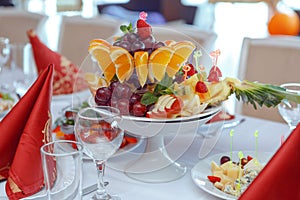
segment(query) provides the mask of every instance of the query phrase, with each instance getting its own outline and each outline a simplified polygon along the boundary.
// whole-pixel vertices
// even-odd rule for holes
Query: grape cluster
[[[97,89],[94,100],[97,105],[102,106],[111,106],[119,109],[121,114],[124,115],[131,115],[140,117],[144,117],[145,116],[147,111],[148,111],[147,107],[145,105],[141,104],[141,101],[142,93],[138,92],[132,92],[130,86],[125,83],[121,83],[117,81],[112,81],[108,87],[102,87]]]
[[[133,56],[135,51],[146,51],[150,54],[156,49],[166,45],[162,42],[159,42],[155,41],[155,39],[153,35],[151,35],[144,39],[141,39],[137,33],[126,33],[125,35],[115,42],[114,42],[113,46],[118,46],[123,48],[130,52]]]

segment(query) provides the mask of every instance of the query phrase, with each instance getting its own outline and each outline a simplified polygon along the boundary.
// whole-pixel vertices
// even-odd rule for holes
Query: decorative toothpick
[[[183,66],[182,69],[184,72],[184,80],[188,79],[187,78],[187,76],[188,72],[192,69],[191,68],[190,66],[186,64],[186,65]]]
[[[141,19],[145,21],[146,21],[148,14],[146,12],[142,11],[141,13],[140,11],[139,18]]]
[[[242,173],[241,175],[242,169],[241,171],[242,165],[242,160],[244,157],[243,153],[241,152],[243,151],[240,151],[238,152],[239,162],[238,177],[237,189],[240,193],[241,187],[240,181],[241,177]]]
[[[220,54],[221,53],[219,49],[216,50],[211,52],[210,54],[212,61],[213,66],[217,66],[218,58]]]
[[[202,55],[202,51],[201,50],[197,50],[195,51],[194,52],[193,56],[194,58],[196,67],[195,65],[195,67],[197,71],[200,71],[199,64],[200,66],[199,60]]]

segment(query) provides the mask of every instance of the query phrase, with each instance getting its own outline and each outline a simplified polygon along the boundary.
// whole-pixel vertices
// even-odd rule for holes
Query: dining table
[[[203,144],[205,138],[201,135],[196,133],[182,133],[174,137],[167,135],[164,139],[167,143],[171,138],[176,145],[171,145],[167,150],[171,156],[173,151],[177,151],[181,149],[185,149],[181,156],[175,161],[183,164],[187,167],[187,171],[181,178],[167,182],[159,182],[151,183],[133,179],[125,173],[126,167],[142,154],[148,141],[144,138],[139,138],[139,141],[135,147],[110,158],[107,162],[104,179],[109,183],[106,187],[109,193],[118,195],[121,199],[128,200],[155,200],[177,199],[194,200],[208,199],[215,200],[219,198],[203,190],[197,186],[192,178],[191,173],[192,168],[200,161],[216,154],[223,153],[225,154],[230,151],[248,151],[267,152],[274,154],[282,144],[282,137],[287,137],[291,132],[287,124],[267,120],[238,114],[235,114],[235,119],[245,119],[243,123],[231,128],[224,128],[219,136],[215,145],[205,158],[199,158],[198,154],[200,149]],[[74,100],[78,102],[87,100],[90,94],[89,91],[83,93],[71,95],[67,95],[61,98],[52,98],[51,109],[53,122],[62,115],[65,108],[74,104]],[[84,189],[97,183],[97,177],[95,165],[91,159],[83,157],[83,187]],[[0,199],[6,199],[5,188],[5,181],[0,182]],[[11,76],[0,73],[0,84],[4,83],[8,83]],[[91,198],[92,192],[83,196],[83,200]],[[184,145],[190,142],[190,146],[186,149]],[[258,136],[254,136],[255,131],[259,132]],[[7,74],[16,72],[9,71]],[[20,77],[23,75],[18,72]],[[230,133],[234,132],[233,137]],[[26,168],[23,172],[26,173]]]

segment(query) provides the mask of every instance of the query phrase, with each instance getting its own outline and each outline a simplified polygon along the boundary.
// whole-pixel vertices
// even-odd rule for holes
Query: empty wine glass
[[[106,106],[99,106],[97,107],[88,107],[83,109],[78,112],[75,123],[75,134],[78,140],[83,144],[85,153],[93,159],[97,169],[98,179],[98,189],[91,199],[99,200],[116,199],[120,199],[117,195],[109,195],[106,191],[103,179],[105,164],[106,160],[116,152],[119,148],[123,139],[124,131],[119,127],[118,123],[120,112],[118,109]]]
[[[278,105],[278,109],[280,114],[285,121],[286,121],[290,128],[290,130],[293,130],[297,125],[300,121],[300,104],[298,104],[294,102],[289,101],[285,99]],[[286,84],[282,84],[281,87],[286,89],[286,91],[299,95],[300,95],[300,83],[284,83]]]
[[[0,73],[2,69],[8,61],[9,59],[10,53],[9,42],[9,38],[4,37],[0,37]]]

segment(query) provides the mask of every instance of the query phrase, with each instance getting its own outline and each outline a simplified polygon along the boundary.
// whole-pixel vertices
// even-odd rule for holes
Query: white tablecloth
[[[125,164],[126,162],[126,155],[109,160],[105,174],[105,180],[109,181],[107,188],[109,192],[117,194],[123,199],[137,200],[170,199],[200,200],[201,199],[219,199],[203,191],[194,184],[191,175],[191,169],[199,162],[198,153],[203,141],[203,137],[199,136],[194,138],[193,143],[185,153],[179,158],[178,162],[183,163],[188,167],[187,173],[181,178],[174,181],[163,183],[146,183],[134,180],[126,175],[123,171],[115,170],[115,168],[121,168],[125,158]],[[247,151],[245,150],[254,151],[255,149],[255,138],[253,135],[255,130],[259,130],[258,151],[275,152],[280,146],[281,137],[283,134],[287,136],[290,132],[288,126],[285,124],[254,118],[242,116],[235,116],[238,118],[245,117],[247,121],[234,128],[233,147],[233,151]],[[83,166],[83,188],[96,183],[96,171],[92,161],[85,160]],[[216,145],[208,155],[209,156],[217,153],[228,152],[230,149],[230,138],[229,133],[230,129],[224,129]],[[54,119],[60,115],[60,110],[65,107],[72,104],[72,99],[66,99],[62,100],[53,100],[52,105],[52,111]],[[176,137],[177,142],[176,151],[190,136],[184,136],[182,137]],[[0,183],[0,199],[5,197],[4,182]],[[142,150],[146,142],[142,142],[138,150]],[[0,83],[6,80],[1,75]],[[85,195],[82,199],[88,199],[89,195]],[[167,150],[172,153],[172,148]]]

